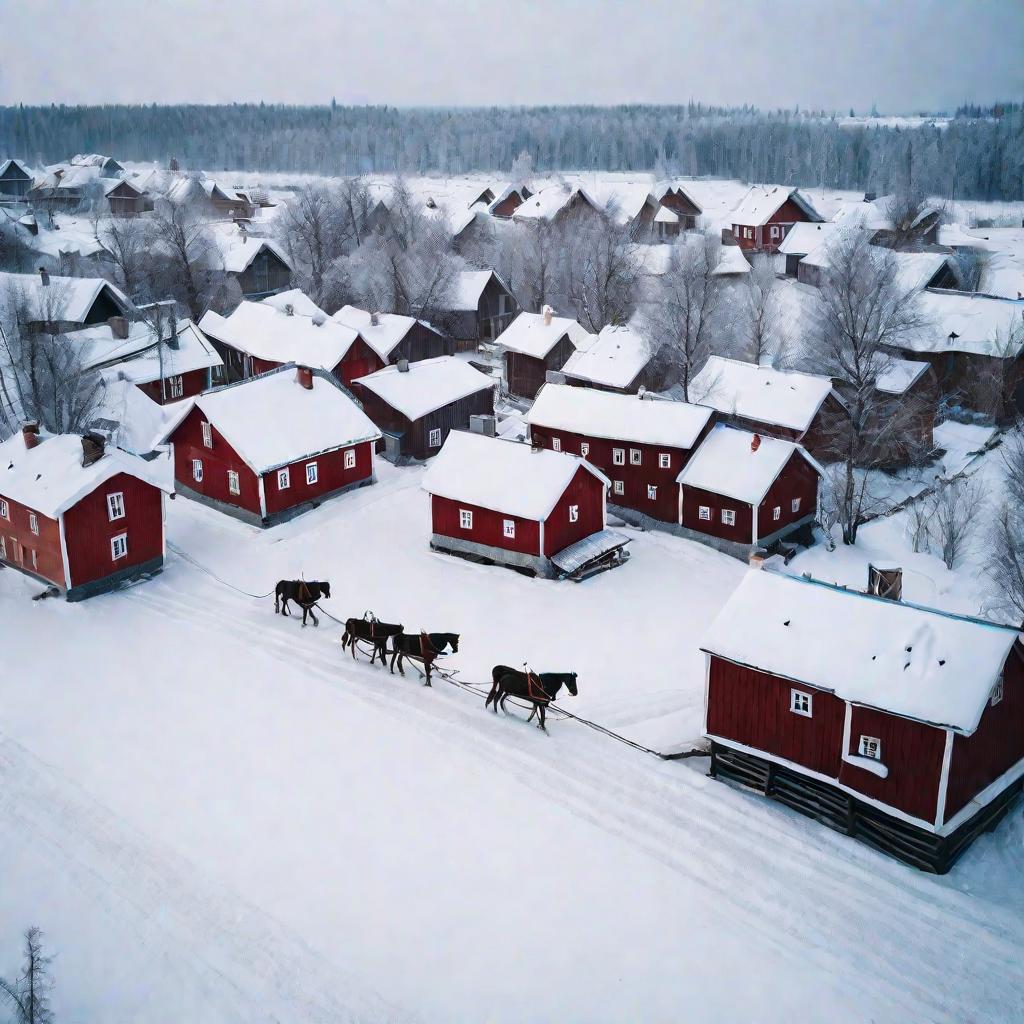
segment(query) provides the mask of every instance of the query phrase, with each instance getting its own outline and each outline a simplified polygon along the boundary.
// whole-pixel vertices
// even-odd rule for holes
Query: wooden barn
[[[33,424],[26,424],[21,431],[0,444],[0,562],[58,589],[69,601],[81,600],[161,571],[164,558],[164,494],[173,494],[173,479],[169,458],[163,455],[149,461],[110,446],[98,435],[45,435]]]
[[[504,355],[506,385],[510,393],[526,398],[533,398],[545,382],[548,371],[560,371],[578,346],[590,337],[584,328],[573,319],[554,316],[551,306],[545,306],[541,314],[521,312],[497,340]]]
[[[122,179],[109,187],[104,194],[112,216],[117,217],[129,217],[152,211],[154,207],[153,198],[143,189],[134,184],[130,180]]]
[[[621,508],[631,509],[659,522],[677,524],[679,513],[677,477],[712,427],[714,414],[710,409],[685,403],[635,397],[550,383],[544,385],[527,416],[532,444],[554,451],[579,455],[595,466],[611,481],[610,503]]]
[[[699,203],[687,192],[684,186],[678,183],[669,183],[654,193],[661,207],[676,214],[678,228],[682,230],[693,230],[697,227],[698,219],[703,215],[703,210]]]
[[[751,187],[728,217],[732,227],[732,234],[739,246],[746,251],[776,252],[793,225],[803,222],[820,222],[824,220],[797,189],[780,186],[764,186],[756,185]]]
[[[352,388],[367,414],[384,433],[384,441],[389,455],[425,459],[438,453],[452,429],[468,429],[473,415],[493,415],[495,380],[452,355],[410,363],[403,361],[353,381]]]
[[[597,335],[589,335],[579,343],[562,368],[567,383],[578,386],[627,394],[636,394],[641,387],[650,387],[653,382],[651,370],[652,353],[650,344],[637,328],[631,325],[615,326],[605,326]]]
[[[26,165],[20,160],[11,158],[0,162],[0,196],[18,198],[26,196],[32,185],[33,177]]]
[[[980,832],[992,828],[1021,791],[1024,774],[1024,662],[1018,629],[769,571],[750,570],[709,629],[702,646],[707,655],[705,733],[712,743],[711,775],[753,788],[835,829],[924,870],[945,873]]]
[[[474,350],[481,342],[493,342],[511,323],[519,311],[514,295],[497,274],[489,270],[466,270],[457,275],[449,297],[429,312],[430,319],[444,328],[453,341],[456,351]]]
[[[0,294],[6,296],[9,289],[16,289],[24,299],[28,317],[27,326],[35,330],[53,334],[74,332],[93,325],[106,323],[110,318],[128,316],[132,310],[132,304],[122,292],[104,279],[56,276],[41,268],[38,274],[25,274],[0,272]]]
[[[382,434],[328,372],[289,365],[274,369],[251,379],[216,388],[182,404],[171,419],[166,439],[174,444],[175,475],[180,493],[263,528],[290,519],[345,491],[375,482],[373,449]]]
[[[488,211],[492,217],[500,219],[510,219],[514,213],[533,193],[525,184],[514,183],[509,185],[489,204]]]
[[[364,376],[386,365],[395,364],[402,359],[413,362],[450,354],[451,345],[441,332],[423,320],[399,314],[367,311],[347,304],[333,315],[333,321],[356,331],[363,346],[353,360],[351,374],[346,369],[345,382]],[[365,368],[359,373],[355,372],[361,359]]]
[[[734,556],[746,559],[752,548],[768,548],[801,531],[808,533],[816,518],[819,481],[825,471],[799,444],[718,424],[711,430],[677,477],[679,487],[679,524],[683,535],[706,543]]]
[[[440,454],[432,461],[422,484],[431,497],[431,548],[479,562],[506,566],[530,575],[551,578],[585,575],[623,560],[626,537],[606,529],[605,497],[608,480],[599,470],[581,458],[473,433],[451,432]]]

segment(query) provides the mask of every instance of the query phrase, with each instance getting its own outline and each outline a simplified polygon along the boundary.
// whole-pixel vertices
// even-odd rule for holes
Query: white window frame
[[[466,530],[471,530],[473,527],[473,510],[461,509],[459,510],[460,520],[460,528]]]
[[[613,465],[620,466],[625,465],[625,449],[619,448],[612,448],[612,457]]]
[[[441,446],[442,440],[441,438],[442,432],[441,428],[433,428],[429,431],[428,438],[428,447],[437,448]]]
[[[1004,677],[1001,675],[991,692],[989,703],[991,707],[995,707],[1003,700],[1004,692]]]
[[[650,500],[657,500],[657,485],[647,484],[647,498]]]
[[[778,521],[781,517],[781,506],[775,506],[773,509],[773,516],[772,514],[773,521]]]
[[[306,464],[305,468],[306,484],[310,486],[318,482],[318,464],[314,461]]]
[[[116,561],[126,557],[128,553],[128,544],[127,533],[122,533],[111,538],[110,544],[112,561]]]
[[[642,465],[642,450],[630,448],[630,465]]]
[[[237,470],[227,469],[227,475],[228,489],[229,493],[236,496],[240,495],[240,478]]]
[[[711,522],[711,511],[710,507],[701,505],[699,508],[699,520]]]
[[[192,477],[195,482],[202,482],[204,474],[203,463],[201,459],[192,459]]]
[[[721,521],[723,525],[731,526],[735,526],[736,522],[736,515],[735,510],[727,509],[721,509]]]
[[[588,442],[580,442],[580,453],[581,457],[586,458],[589,456],[590,450],[590,446]]]
[[[514,539],[516,535],[516,525],[514,520],[508,519],[503,520],[503,535],[507,538]]]
[[[343,466],[345,470],[355,469],[356,465],[356,450],[351,448],[344,451]]]
[[[7,559],[6,540],[4,536],[0,535],[0,559]]]
[[[126,513],[123,492],[112,492],[107,495],[108,516],[108,520],[112,522],[126,517]]]
[[[792,513],[797,513],[800,509],[801,500],[799,497],[792,499],[791,504],[791,509]]]
[[[39,521],[36,513],[30,511],[28,515],[29,529],[33,534],[38,536],[40,531],[39,528]]]
[[[558,452],[562,452],[561,439],[557,437],[552,437],[551,442],[553,451]]]
[[[795,714],[809,718],[813,717],[813,694],[795,688],[791,688],[790,711]]]
[[[208,449],[213,449],[213,444],[212,427],[211,423],[202,419],[201,424],[202,438],[204,447]]]
[[[167,382],[171,399],[183,397],[183,379],[181,375],[176,375],[167,378]]]
[[[7,499],[0,499],[0,517],[9,521],[10,517],[9,505]]]
[[[779,236],[779,229],[778,225],[770,225],[770,239],[777,239]]]
[[[30,551],[31,559],[31,564],[33,569],[38,570],[37,552],[34,548]]]
[[[278,470],[276,475],[277,483],[278,491],[290,489],[290,467],[285,467]]]
[[[671,469],[671,457],[670,453],[659,453],[659,469]]]
[[[623,481],[619,480],[613,480],[613,493],[619,495],[624,495],[624,485]]]
[[[569,522],[572,523],[578,522],[579,518],[579,505],[574,504],[569,506],[568,513]]]
[[[881,740],[876,737],[867,736],[862,734],[859,739],[858,752],[860,756],[870,758],[876,760],[881,761]]]

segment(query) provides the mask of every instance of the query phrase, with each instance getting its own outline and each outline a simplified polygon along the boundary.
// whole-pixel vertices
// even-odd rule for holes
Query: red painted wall
[[[732,225],[734,235],[741,248],[745,250],[761,250],[775,252],[785,237],[789,225],[799,222],[808,222],[812,220],[791,199],[787,199],[765,225],[753,228],[753,239],[744,238],[744,228],[749,226],[736,223]],[[770,225],[783,225],[777,238],[771,238]]]
[[[311,459],[304,459],[290,464],[290,486],[283,490],[278,487],[278,471],[263,474],[267,516],[289,509],[305,502],[315,500],[341,488],[370,478],[373,470],[372,442],[367,441],[347,448],[321,454]],[[313,461],[317,464],[317,483],[306,484],[306,466]],[[356,452],[355,467],[344,469],[344,455],[349,449]]]
[[[539,522],[496,512],[466,503],[431,495],[432,531],[437,534],[531,555],[540,555]],[[461,528],[459,511],[463,509],[473,511],[473,528],[468,530]],[[514,538],[505,537],[503,531],[504,519],[512,519],[516,526]]]
[[[861,734],[881,740],[881,761],[888,769],[888,776],[883,780],[867,770],[843,762],[841,766],[839,780],[843,785],[928,822],[934,822],[946,735],[945,730],[876,710],[855,706],[851,710],[850,741],[847,753],[857,754]]]
[[[682,514],[681,525],[689,529],[718,538],[745,544],[752,544],[753,512],[751,506],[745,503],[700,489],[680,485],[682,490]],[[723,523],[721,517],[722,510],[733,510],[736,514],[735,525],[730,526]],[[701,505],[710,507],[711,517],[710,521],[700,519],[699,510]]]
[[[845,714],[845,703],[833,695],[804,684],[794,683],[711,656],[707,701],[707,729],[710,734],[735,741],[782,758],[833,778],[838,778]],[[791,691],[793,687],[812,694],[812,717],[798,715],[790,710]]]
[[[1011,653],[1004,669],[1002,702],[994,706],[987,706],[975,733],[970,737],[956,735],[954,739],[944,819],[949,820],[975,796],[1024,757],[1024,653],[1019,642]]]
[[[607,498],[611,503],[645,513],[660,521],[674,523],[678,521],[678,488],[674,480],[693,454],[691,449],[641,444],[625,441],[591,437],[541,425],[533,425],[531,429],[531,440],[553,451],[553,438],[559,438],[562,452],[581,455],[581,443],[590,444],[587,460],[613,481],[613,487]],[[614,465],[613,450],[618,448],[624,451],[625,465]],[[630,462],[630,449],[640,450],[641,464],[636,466]],[[659,455],[663,453],[670,455],[670,466],[666,469],[659,468]],[[655,500],[648,499],[647,488],[649,484],[658,487]],[[621,480],[624,494],[615,494],[614,483]]]
[[[203,392],[208,386],[208,370],[203,369],[181,374],[183,389],[181,396],[176,395],[172,397],[170,385],[165,381],[164,389],[166,393],[166,400],[161,400],[161,387],[159,381],[141,383],[136,386],[152,400],[160,404],[194,396]]]
[[[517,192],[513,192],[499,203],[495,205],[491,212],[491,215],[498,218],[507,218],[511,217],[514,211],[522,204],[523,200]]]
[[[584,467],[580,466],[569,485],[545,523],[544,534],[544,554],[549,557],[578,541],[604,528],[602,503],[604,484]],[[572,505],[578,505],[578,518],[576,522],[570,522],[569,511]]]
[[[799,452],[793,452],[779,476],[769,489],[758,509],[758,538],[765,537],[815,512],[817,503],[818,485],[818,475]],[[800,498],[800,506],[797,512],[792,512],[792,500]],[[780,509],[780,520],[773,519],[775,507]]]
[[[360,377],[368,375],[382,368],[385,364],[380,358],[365,342],[362,337],[358,337],[333,372],[340,381],[347,386],[354,380]]]
[[[161,491],[154,486],[127,474],[118,474],[85,497],[65,513],[65,535],[72,586],[80,586],[106,577],[122,570],[163,556],[164,539]],[[116,492],[123,493],[125,516],[112,522],[109,518],[106,496]],[[111,538],[126,532],[128,549],[126,557],[114,561],[111,556]]]
[[[56,520],[37,514],[39,534],[34,534],[29,528],[29,513],[34,510],[8,499],[9,519],[0,518],[0,537],[4,538],[6,550],[4,562],[33,573],[61,586],[66,586],[60,545],[59,524]],[[36,567],[33,568],[31,554],[34,550],[36,554]],[[0,491],[0,497],[5,497]]]

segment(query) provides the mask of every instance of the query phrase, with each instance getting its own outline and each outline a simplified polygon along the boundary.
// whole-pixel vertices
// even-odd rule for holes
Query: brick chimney
[[[761,438],[760,434],[755,433],[752,438],[750,446],[751,452],[757,452],[761,444]]]
[[[105,440],[101,435],[94,433],[89,433],[82,436],[82,443],[83,455],[82,466],[87,467],[92,465],[102,459],[105,453]]]
[[[39,426],[37,422],[33,421],[28,421],[23,424],[21,429],[26,450],[29,450],[37,446],[39,442]]]
[[[544,305],[542,309],[543,319],[544,326],[551,326],[554,310],[550,305]]]
[[[309,367],[298,366],[296,370],[296,381],[304,388],[308,390],[313,390],[313,376],[312,371]]]
[[[129,321],[124,317],[120,316],[108,317],[108,325],[114,339],[124,340],[128,338],[129,332]]]
[[[50,283],[50,277],[48,272],[45,267],[40,266],[39,269],[40,279],[42,287],[48,287]]]

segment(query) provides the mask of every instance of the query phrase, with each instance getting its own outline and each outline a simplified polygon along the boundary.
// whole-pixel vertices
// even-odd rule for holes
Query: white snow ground
[[[0,973],[17,965],[19,929],[38,922],[55,950],[58,1018],[67,1021],[679,1021],[1013,1021],[1024,1017],[1024,901],[1017,883],[1024,861],[1024,817],[1018,809],[943,879],[917,873],[762,799],[708,780],[705,760],[663,763],[568,722],[554,720],[546,737],[519,718],[493,717],[469,694],[438,682],[431,691],[342,655],[334,622],[307,629],[218,584],[172,552],[165,573],[154,582],[78,605],[26,600],[39,587],[9,572],[0,573],[4,661],[0,690]],[[340,618],[370,608],[411,628],[460,630],[464,649],[451,660],[468,680],[482,680],[497,661],[579,671],[581,693],[567,706],[661,749],[685,747],[699,735],[703,688],[702,631],[746,569],[709,549],[660,534],[635,534],[630,563],[581,585],[542,582],[429,553],[422,470],[383,467],[381,482],[264,534],[178,497],[169,509],[171,542],[240,587],[262,594],[281,576],[330,579],[334,597],[324,606]]]

